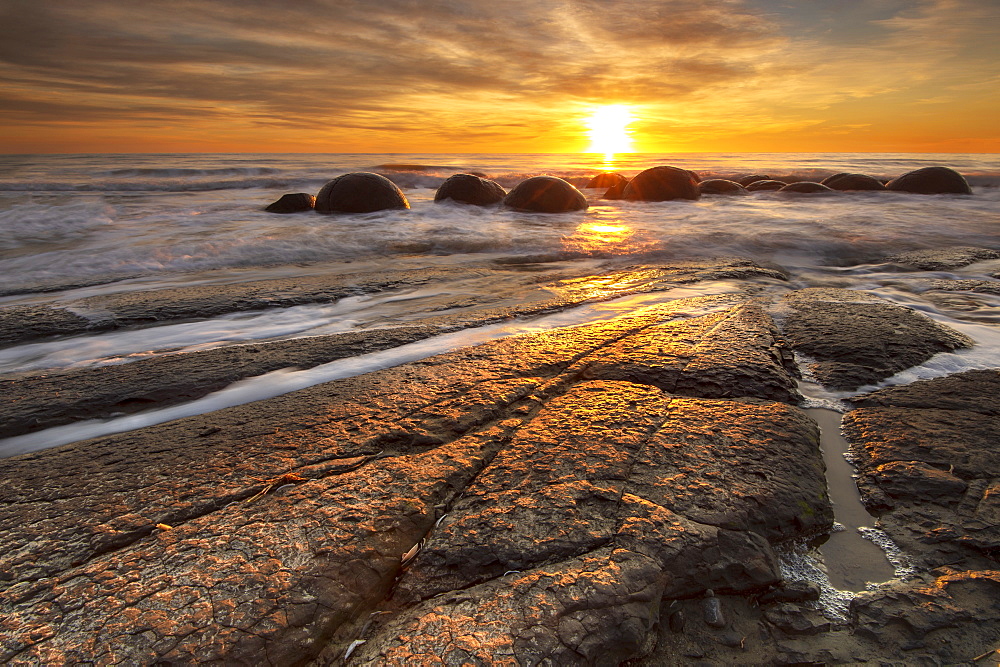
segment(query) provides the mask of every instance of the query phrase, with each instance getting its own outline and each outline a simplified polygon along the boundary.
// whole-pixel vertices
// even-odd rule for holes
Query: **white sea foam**
[[[511,254],[564,252],[586,257],[626,256],[676,258],[688,256],[744,255],[782,262],[799,259],[806,265],[851,265],[876,260],[892,252],[946,245],[996,245],[996,209],[1000,198],[1000,164],[992,156],[776,155],[631,155],[609,164],[594,156],[311,156],[307,155],[227,156],[0,156],[0,226],[14,230],[0,241],[0,274],[11,287],[108,277],[165,276],[204,271],[422,254],[506,253]],[[600,191],[586,191],[593,205],[587,212],[550,216],[432,202],[435,187],[452,173],[476,171],[490,175],[510,187],[528,176],[546,173],[562,176],[581,186],[596,172],[609,169],[631,174],[658,164],[674,164],[712,176],[763,172],[788,178],[816,178],[838,171],[858,171],[885,177],[930,164],[948,164],[987,183],[973,196],[920,196],[897,193],[854,193],[822,198],[790,197],[761,192],[748,197],[706,197],[696,202],[637,203],[600,201]],[[317,192],[324,182],[345,171],[378,170],[402,185],[411,201],[411,210],[352,215],[278,215],[263,213],[263,207],[286,192]]]
[[[107,420],[90,420],[0,440],[0,457],[11,456],[87,439],[140,428],[278,396],[319,384],[395,366],[460,348],[523,333],[532,333],[608,320],[624,316],[640,316],[667,302],[682,298],[732,293],[735,288],[732,284],[721,282],[678,288],[662,292],[624,297],[610,301],[591,304],[528,320],[516,320],[449,333],[382,351],[339,360],[304,370],[281,370],[239,381],[222,390],[188,403]],[[706,306],[695,315],[727,307],[724,303]]]

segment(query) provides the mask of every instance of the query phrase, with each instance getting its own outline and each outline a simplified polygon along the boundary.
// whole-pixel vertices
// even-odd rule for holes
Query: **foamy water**
[[[890,252],[947,245],[995,245],[1000,185],[1000,158],[990,155],[685,155],[631,155],[609,163],[597,156],[363,155],[0,156],[0,293],[30,292],[35,284],[54,286],[143,277],[147,288],[184,274],[235,269],[245,281],[281,266],[339,261],[380,260],[421,255],[440,257],[488,253],[513,254],[563,253],[573,257],[648,256],[664,258],[728,254],[844,266],[876,261]],[[629,175],[656,164],[671,164],[695,170],[705,177],[760,173],[791,180],[818,180],[837,171],[858,171],[886,179],[929,164],[947,164],[964,173],[975,186],[975,197],[866,193],[818,196],[757,193],[747,197],[707,197],[695,202],[645,203],[599,201],[600,191],[587,191],[593,206],[586,212],[547,216],[432,202],[435,189],[448,175],[466,171],[483,172],[508,187],[533,174],[557,174],[582,187],[591,176],[608,168]],[[261,208],[287,192],[316,193],[324,182],[344,172],[377,170],[401,185],[411,203],[411,210],[335,216],[267,214]]]

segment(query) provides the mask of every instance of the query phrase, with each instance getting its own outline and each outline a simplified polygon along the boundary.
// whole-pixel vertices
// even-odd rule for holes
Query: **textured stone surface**
[[[924,194],[971,194],[971,189],[965,178],[959,173],[951,168],[940,166],[933,166],[919,169],[903,174],[886,184],[887,190]]]
[[[436,191],[434,201],[438,202],[451,199],[458,202],[481,206],[487,206],[499,203],[507,194],[503,187],[495,181],[470,174],[455,174],[446,179]]]
[[[1000,479],[996,479],[1000,371],[979,371],[860,396],[844,424],[861,466],[862,485],[886,532],[934,572],[858,599],[847,621],[825,619],[811,606],[817,590],[782,579],[775,549],[829,531],[832,522],[816,425],[798,406],[793,358],[769,310],[788,320],[824,317],[816,302],[880,308],[881,303],[827,290],[799,290],[774,308],[759,290],[784,278],[782,271],[737,259],[641,267],[537,281],[509,305],[502,299],[419,320],[419,326],[382,332],[388,346],[431,331],[630,294],[654,292],[702,280],[745,281],[735,293],[672,301],[623,319],[503,339],[251,404],[0,461],[0,662],[37,664],[110,663],[340,664],[349,649],[352,664],[694,664],[850,663],[914,657],[915,663],[961,662],[981,654],[1000,637],[995,530],[1000,523]],[[204,381],[257,363],[247,351],[213,351],[204,355]],[[101,298],[135,318],[169,305],[166,293]],[[281,285],[270,298],[299,300],[332,288],[342,278]],[[315,347],[278,344],[264,354],[311,363],[331,339]],[[213,307],[206,290],[175,294],[189,300],[163,315]],[[269,298],[266,284],[221,291],[221,304],[241,303],[239,294]],[[863,368],[881,361],[824,338],[823,344]],[[919,334],[900,338],[891,351],[904,360],[927,344]],[[126,364],[113,382],[141,384],[141,364]],[[79,399],[101,401],[97,384],[75,386]],[[476,273],[465,269],[438,274],[414,273],[415,282]],[[371,278],[369,285],[406,284],[403,273]],[[362,331],[344,345],[380,345]],[[483,272],[483,279],[500,280],[504,272]]]
[[[689,170],[667,166],[659,166],[644,170],[631,179],[624,189],[621,198],[632,201],[649,201],[654,202],[681,199],[686,200],[698,199],[701,193],[698,187],[699,178]]]
[[[850,173],[845,172],[832,175],[824,179],[821,183],[833,189],[843,191],[885,191],[886,187],[882,182],[875,178],[864,174]]]
[[[778,192],[791,193],[814,194],[830,194],[836,190],[820,183],[805,181],[801,181],[788,184],[780,188]]]
[[[552,213],[558,213],[585,210],[590,206],[583,194],[567,181],[556,177],[548,176],[535,176],[522,181],[509,191],[503,201],[504,206],[518,211]]]
[[[307,193],[289,193],[281,196],[279,199],[265,207],[265,211],[275,213],[280,213],[284,214],[308,211],[312,210],[315,205],[315,197]]]
[[[1000,554],[1000,448],[1000,414],[995,393],[1000,384],[1000,370],[974,371],[883,390],[854,400],[859,407],[846,415],[843,427],[857,457],[861,488],[867,504],[880,513],[881,524],[900,545],[930,566],[966,561],[978,567],[988,567]]]
[[[853,389],[876,382],[929,359],[935,354],[972,346],[972,340],[963,334],[944,326],[917,312],[856,291],[832,289],[807,289],[791,292],[784,300],[791,308],[781,327],[794,350],[812,358],[808,368],[822,384],[835,389]]]
[[[326,183],[320,190],[316,196],[314,209],[318,213],[364,213],[392,209],[409,209],[409,203],[402,191],[389,179],[379,174],[368,172],[354,172],[341,175]]]
[[[744,195],[749,193],[744,186],[736,182],[724,179],[710,179],[699,182],[698,186],[702,195]]]
[[[923,270],[945,270],[957,268],[983,260],[1000,258],[1000,251],[986,248],[963,246],[940,248],[912,251],[893,255],[886,259],[890,261],[910,266]]]

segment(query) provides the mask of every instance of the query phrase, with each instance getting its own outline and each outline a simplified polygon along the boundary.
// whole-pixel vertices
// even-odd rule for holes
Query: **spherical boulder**
[[[804,181],[802,182],[797,182],[786,185],[778,190],[779,192],[792,193],[805,193],[809,194],[820,193],[831,193],[836,191],[822,183]]]
[[[628,178],[623,180],[609,187],[606,192],[602,195],[601,199],[610,200],[619,200],[623,199],[623,193],[629,182]]]
[[[863,174],[841,172],[830,176],[824,179],[821,183],[833,189],[843,191],[886,191],[885,185],[874,177]]]
[[[356,213],[363,213],[389,209],[406,209],[411,208],[404,194],[392,181],[378,174],[367,172],[354,172],[341,175],[325,184],[316,196],[315,209],[318,213],[333,213],[337,212]]]
[[[631,179],[625,188],[623,194],[624,199],[634,201],[663,201],[679,199],[695,200],[699,198],[701,194],[698,185],[698,177],[690,171],[670,166],[657,166],[641,172]]]
[[[444,181],[435,193],[434,201],[438,202],[450,199],[458,202],[480,206],[487,206],[495,204],[503,200],[507,193],[501,185],[492,180],[471,174],[463,173],[453,175]]]
[[[885,185],[888,190],[924,194],[972,194],[971,188],[965,178],[955,170],[941,166],[923,168],[903,174]]]
[[[734,179],[737,182],[741,185],[745,187],[755,182],[760,181],[772,180],[770,176],[764,175],[755,174],[753,175],[749,175]]]
[[[514,210],[533,212],[556,213],[583,210],[589,206],[585,197],[578,189],[563,179],[551,176],[537,176],[526,179],[515,186],[503,200],[503,205]]]
[[[698,186],[702,195],[745,195],[749,193],[742,185],[734,181],[723,179],[708,179],[699,183]]]
[[[620,173],[614,172],[603,172],[590,179],[584,188],[609,188],[620,185],[627,183],[628,179]]]
[[[745,186],[747,190],[751,192],[760,191],[766,191],[779,190],[787,185],[784,182],[775,180],[768,179],[766,180],[759,180],[751,183]]]
[[[277,213],[293,213],[313,210],[315,202],[315,197],[307,193],[292,193],[283,195],[276,201],[268,205],[264,210],[268,212]]]

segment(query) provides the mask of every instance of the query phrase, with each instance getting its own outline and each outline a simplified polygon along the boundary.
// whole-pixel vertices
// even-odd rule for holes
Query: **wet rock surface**
[[[1000,489],[997,455],[1000,371],[979,371],[859,396],[845,422],[870,503],[893,539],[933,571],[856,599],[848,619],[827,619],[816,606],[817,588],[783,578],[778,554],[788,545],[824,533],[833,525],[816,424],[801,408],[793,349],[851,370],[811,371],[828,382],[875,377],[940,347],[968,341],[910,311],[839,290],[793,290],[780,300],[760,290],[783,283],[781,270],[734,259],[612,269],[540,283],[510,278],[511,268],[483,276],[520,286],[507,299],[448,307],[404,327],[171,355],[114,367],[3,378],[25,396],[6,409],[8,425],[64,411],[100,413],[117,400],[112,383],[165,403],[184,377],[193,388],[288,363],[305,366],[343,355],[397,346],[445,331],[622,295],[663,291],[704,281],[732,280],[736,288],[726,294],[669,301],[625,318],[503,339],[216,412],[1,460],[0,466],[0,662],[40,664],[81,662],[339,664],[350,651],[349,664],[479,663],[556,664],[768,664],[897,660],[961,662],[981,654],[1000,640],[1000,576],[996,553]],[[107,320],[240,310],[245,303],[337,299],[346,278],[233,285],[208,298],[209,289],[99,297]],[[454,279],[467,269],[368,277],[371,290]],[[863,344],[851,346],[829,329],[843,306]],[[46,407],[45,397],[61,384],[68,395]],[[879,337],[892,343],[868,350]]]
[[[455,174],[446,179],[437,190],[434,198],[435,202],[450,200],[480,206],[487,206],[499,203],[508,194],[501,185],[492,180],[471,174]]]
[[[589,207],[586,197],[572,185],[563,179],[551,176],[535,176],[522,181],[513,187],[503,200],[503,205],[514,210],[529,212],[558,213],[584,210]]]
[[[832,175],[824,179],[821,183],[835,190],[848,191],[885,191],[886,187],[883,183],[874,177],[863,174],[851,173],[844,172]]]
[[[1000,453],[995,444],[1000,441],[1000,409],[996,398],[1000,383],[1000,369],[964,373],[875,392],[853,400],[857,408],[846,415],[844,428],[858,461],[859,483],[868,505],[880,514],[880,522],[899,544],[931,567],[967,561],[983,568],[1000,555]]]
[[[886,185],[887,190],[924,194],[972,194],[971,188],[963,176],[951,168],[940,166],[933,166],[919,169],[906,173],[890,181]]]
[[[710,179],[699,182],[698,186],[702,195],[742,195],[749,193],[740,183],[724,179]]]
[[[265,207],[265,211],[275,213],[280,213],[284,214],[308,211],[313,209],[315,205],[315,197],[307,193],[289,193],[281,196],[279,199]]]
[[[913,267],[917,269],[933,271],[959,268],[979,261],[1000,258],[1000,251],[986,248],[962,246],[945,248],[913,251],[894,255],[888,258],[890,261]]]
[[[811,288],[793,292],[784,299],[790,309],[782,328],[794,351],[809,356],[808,368],[818,381],[831,388],[851,390],[887,378],[904,369],[922,363],[937,353],[970,347],[973,341],[959,332],[939,324],[913,310],[892,304],[857,291],[821,288]]]
[[[316,195],[314,208],[317,213],[364,213],[392,209],[409,209],[409,203],[402,191],[389,179],[379,174],[368,172],[354,172],[341,175],[326,183]]]
[[[690,171],[676,167],[664,166],[659,166],[644,170],[631,179],[622,192],[622,199],[633,201],[645,201],[656,202],[680,199],[685,200],[699,199],[701,193],[698,186],[699,178]]]

